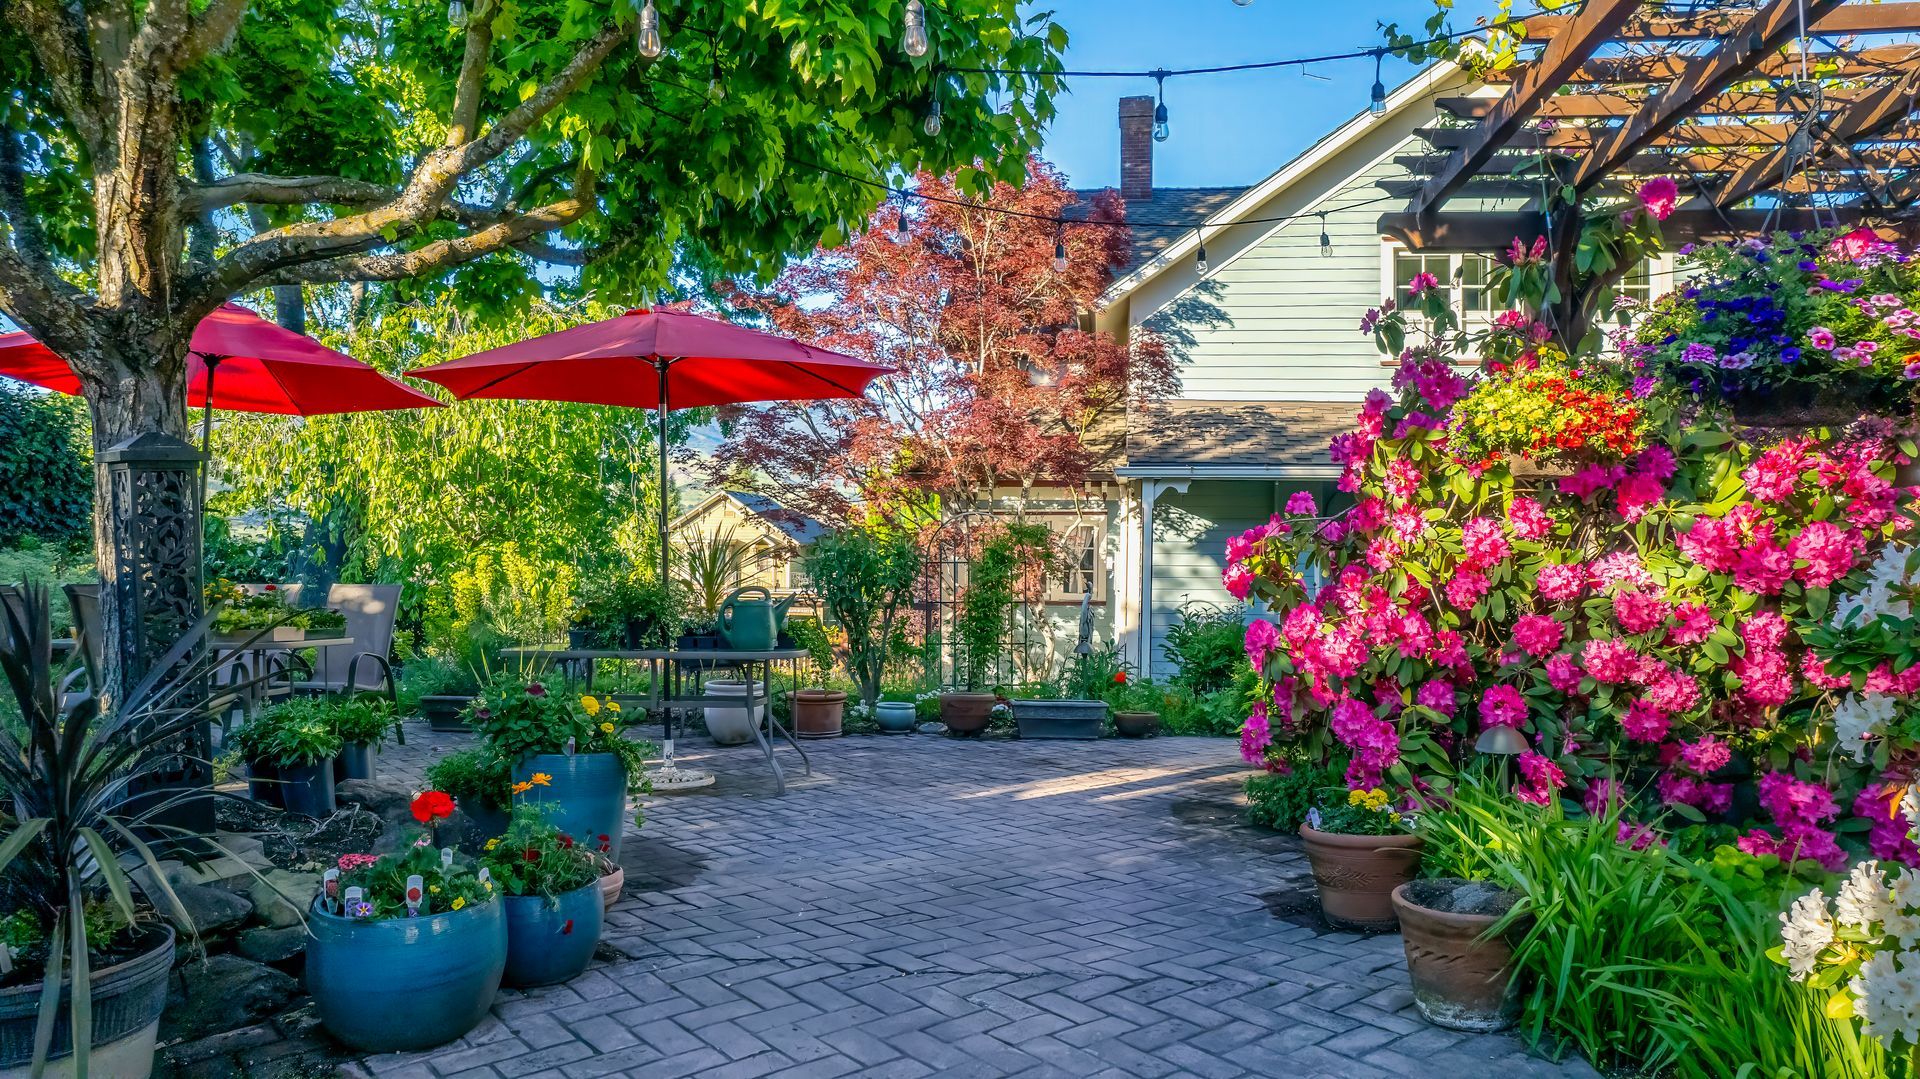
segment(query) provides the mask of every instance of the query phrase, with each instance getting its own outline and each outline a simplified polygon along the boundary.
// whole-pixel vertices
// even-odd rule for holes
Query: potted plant
[[[368,695],[319,700],[329,715],[334,732],[339,736],[343,748],[335,760],[335,781],[374,779],[376,772],[376,762],[379,751],[394,723],[392,703],[378,697]]]
[[[1043,563],[1047,532],[1044,525],[1009,524],[989,537],[970,566],[955,623],[956,659],[964,690],[945,692],[941,697],[941,718],[955,735],[975,735],[985,730],[999,695],[986,691],[1003,643],[1008,619],[1015,601],[1017,577],[1033,561],[1036,550]]]
[[[402,678],[400,701],[403,712],[415,712],[423,717],[433,731],[449,733],[469,730],[463,715],[481,688],[480,681],[473,669],[459,662],[439,657],[432,657],[407,663]]]
[[[1106,701],[1112,711],[1116,731],[1122,737],[1136,739],[1148,737],[1158,732],[1161,724],[1160,710],[1165,704],[1166,697],[1162,690],[1148,681],[1131,677],[1124,671],[1118,671],[1106,694]]]
[[[1397,924],[1392,901],[1394,889],[1412,879],[1418,870],[1423,840],[1409,830],[1408,816],[1395,809],[1385,789],[1351,790],[1331,788],[1324,792],[1300,832],[1319,891],[1323,917],[1335,927],[1373,931],[1391,931]]]
[[[472,704],[468,723],[483,736],[491,749],[510,764],[515,797],[552,804],[550,822],[573,835],[610,835],[609,858],[618,859],[627,798],[650,790],[642,768],[652,746],[621,737],[621,706],[610,698],[583,697],[576,701],[549,692],[543,683],[503,675]]]
[[[507,925],[508,944],[504,984],[522,988],[562,983],[580,974],[590,965],[601,935],[605,905],[601,892],[601,865],[592,846],[548,823],[542,807],[525,801],[515,807],[506,834],[488,841],[481,861],[502,893]]]
[[[312,817],[330,816],[335,810],[334,760],[342,751],[342,740],[322,702],[293,699],[265,708],[241,726],[235,742],[248,761],[263,764],[279,788],[279,804],[289,812]]]
[[[192,920],[169,886],[154,851],[138,834],[183,805],[204,804],[215,795],[206,785],[175,786],[160,800],[126,798],[127,784],[176,756],[180,743],[217,717],[193,690],[211,671],[211,616],[202,619],[105,710],[97,698],[63,694],[61,687],[80,654],[64,670],[54,664],[48,597],[44,587],[22,585],[16,602],[0,606],[0,674],[12,692],[9,720],[0,724],[0,785],[8,794],[0,827],[0,941],[11,969],[0,975],[0,1070],[12,1075],[78,1056],[95,1074],[142,1079],[149,1074],[175,948],[175,931],[153,915],[156,903],[182,931],[192,932]],[[244,683],[231,689],[247,693],[258,683]]]
[[[1022,739],[1098,739],[1104,731],[1108,710],[1106,694],[1127,683],[1127,675],[1116,648],[1110,648],[1076,657],[1064,682],[1063,692],[1058,698],[1042,695],[1024,695],[1009,702]]]
[[[860,704],[879,718],[883,730],[891,730],[879,706],[889,647],[893,641],[900,612],[908,605],[921,570],[922,554],[911,533],[867,528],[851,528],[817,538],[807,551],[804,566],[819,595],[823,611],[835,624],[835,635],[843,640],[845,666],[853,678]],[[823,737],[830,723],[832,733],[838,734],[846,695],[841,693],[839,703],[823,698],[817,705],[823,710],[817,719]],[[818,640],[808,646],[824,684],[833,657],[824,626]],[[806,632],[795,625],[796,638],[806,642]]]
[[[468,820],[475,850],[483,840],[502,835],[508,827],[511,802],[512,770],[510,764],[489,745],[482,745],[444,755],[425,770],[425,780],[430,787],[447,793]]]
[[[436,849],[430,833],[404,850],[384,855],[349,854],[339,857],[337,879],[327,882],[307,913],[306,981],[326,1031],[339,1040],[366,1053],[425,1050],[464,1036],[486,1017],[505,971],[508,944],[506,916],[493,882],[451,851]],[[427,791],[415,796],[414,816],[430,826],[453,811],[452,799],[443,791]]]

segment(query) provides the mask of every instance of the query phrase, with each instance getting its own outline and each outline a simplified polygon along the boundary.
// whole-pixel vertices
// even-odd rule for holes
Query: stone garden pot
[[[765,688],[757,680],[752,688],[759,702],[749,711],[744,703],[738,706],[722,705],[709,705],[704,708],[704,720],[709,735],[716,745],[735,746],[753,742],[755,729],[762,721],[766,707]],[[743,679],[711,679],[704,684],[703,691],[712,696],[747,698],[749,685]]]
[[[916,705],[912,702],[881,701],[875,704],[875,719],[883,734],[912,734],[916,724]]]
[[[1424,1017],[1440,1027],[1469,1032],[1495,1032],[1512,1026],[1519,1015],[1521,986],[1515,975],[1512,939],[1525,934],[1525,925],[1511,926],[1505,934],[1487,936],[1517,897],[1488,885],[1460,880],[1414,880],[1395,888],[1390,896],[1399,921],[1416,1005]]]
[[[549,786],[537,786],[521,797],[547,806],[549,823],[583,843],[596,847],[602,834],[608,836],[607,858],[618,861],[626,812],[627,776],[619,758],[611,753],[586,753],[578,754],[537,754],[514,766],[512,775],[515,782],[528,781],[536,772],[552,776]]]
[[[370,1054],[425,1050],[458,1039],[485,1019],[502,980],[508,952],[507,920],[502,902],[495,900],[424,918],[350,919],[314,908],[305,915],[309,934],[305,978],[326,1030],[341,1042]]]
[[[1113,717],[1117,733],[1123,738],[1138,739],[1145,738],[1158,733],[1161,726],[1159,713],[1149,712],[1115,712]]]
[[[420,698],[419,708],[422,717],[426,719],[432,731],[447,733],[467,732],[469,728],[463,716],[473,697],[460,695],[430,695]]]
[[[1391,932],[1397,925],[1392,898],[1392,890],[1412,879],[1418,870],[1423,840],[1412,834],[1372,836],[1325,833],[1303,823],[1300,832],[1319,891],[1323,915],[1336,928]]]
[[[1095,740],[1103,733],[1108,710],[1107,703],[1099,700],[1046,700],[1016,699],[1010,702],[1021,739],[1035,739]]]
[[[168,979],[174,957],[175,937],[172,929],[161,923],[149,931],[151,947],[131,960],[89,972],[92,1025],[91,1051],[87,1058],[90,1075],[143,1079],[151,1074],[159,1021],[167,997]],[[30,1074],[41,987],[37,981],[0,990],[0,1079],[25,1079]],[[68,1021],[71,983],[61,991],[46,1076],[62,1079],[73,1075],[71,1030]]]
[[[961,692],[946,692],[939,695],[940,718],[954,734],[962,736],[976,735],[984,731],[990,723],[992,710],[999,698],[993,693]]]
[[[375,778],[377,749],[373,744],[346,744],[334,761],[334,775],[336,782],[353,779],[370,780]]]
[[[283,806],[290,813],[316,818],[331,816],[337,808],[334,775],[334,761],[329,760],[293,766],[279,766],[280,792]]]
[[[790,699],[795,736],[800,738],[817,739],[842,736],[844,711],[847,694],[841,691],[815,688],[797,690]]]
[[[502,896],[507,924],[508,945],[503,984],[520,988],[558,984],[580,975],[591,962],[602,932],[605,905],[599,880],[556,897],[551,903],[543,896]]]

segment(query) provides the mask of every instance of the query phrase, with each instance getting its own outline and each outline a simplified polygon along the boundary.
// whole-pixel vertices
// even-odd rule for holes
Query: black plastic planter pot
[[[1021,739],[1048,739],[1093,740],[1101,737],[1107,714],[1107,703],[1097,700],[1015,700],[1011,703]]]
[[[419,706],[421,714],[427,721],[431,730],[438,732],[458,733],[470,730],[462,715],[473,698],[469,695],[432,695],[421,697]]]
[[[126,962],[90,972],[89,980],[92,1022],[91,1052],[88,1057],[90,1075],[143,1079],[151,1072],[160,1015],[166,1003],[168,977],[174,957],[175,934],[166,925],[158,925],[152,932],[153,948]],[[41,989],[40,981],[0,990],[0,1074],[27,1074],[32,1058]],[[48,1075],[62,1074],[60,1060],[72,1056],[69,1006],[71,985],[62,987],[53,1033]]]
[[[336,783],[348,780],[370,780],[375,778],[377,751],[372,744],[346,744],[334,761],[334,776]]]
[[[291,767],[281,767],[280,773],[283,804],[288,812],[311,817],[325,817],[334,814],[336,807],[333,761],[328,761]]]
[[[281,808],[284,804],[278,768],[267,760],[249,760],[247,764],[249,797],[259,804]]]

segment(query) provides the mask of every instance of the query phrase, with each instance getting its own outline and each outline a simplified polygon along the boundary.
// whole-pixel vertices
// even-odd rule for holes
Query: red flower
[[[277,585],[269,583],[265,585],[263,590],[268,592],[277,591],[278,589]]]
[[[523,853],[524,862],[534,862],[540,859],[540,852],[532,848],[526,848]]]
[[[573,930],[575,920],[569,919],[563,924],[562,935],[570,935]]]
[[[428,790],[415,795],[411,804],[412,815],[422,824],[429,824],[448,817],[453,813],[455,806],[453,799],[446,792],[435,790]]]
[[[1125,671],[1120,671],[1115,673],[1112,680],[1114,684],[1123,684],[1127,681],[1127,677]]]
[[[571,849],[574,843],[573,839],[564,832],[558,835],[558,840],[563,849]]]
[[[597,836],[599,842],[603,844],[610,843],[610,835],[603,833]]]

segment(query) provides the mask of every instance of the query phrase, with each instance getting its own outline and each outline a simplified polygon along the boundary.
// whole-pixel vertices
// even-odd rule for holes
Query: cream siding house
[[[1403,209],[1410,187],[1396,156],[1433,152],[1416,132],[1447,124],[1434,99],[1480,92],[1469,76],[1450,64],[1430,67],[1390,95],[1383,114],[1358,114],[1260,184],[1217,200],[1198,233],[1136,230],[1136,262],[1106,291],[1093,315],[1094,327],[1126,337],[1142,326],[1169,334],[1183,357],[1178,398],[1130,416],[1124,460],[1113,470],[1125,493],[1115,512],[1119,542],[1111,557],[1113,638],[1136,668],[1155,677],[1171,673],[1163,655],[1166,633],[1185,603],[1233,604],[1220,580],[1226,538],[1266,521],[1296,489],[1314,492],[1323,511],[1339,504],[1326,443],[1349,425],[1368,390],[1387,385],[1393,371],[1358,327],[1361,314],[1424,269],[1448,282],[1469,325],[1491,305],[1479,285],[1489,264],[1475,255],[1410,256],[1381,235],[1377,223],[1381,213]],[[1131,219],[1149,221],[1171,194],[1151,191],[1151,143],[1131,129],[1129,102],[1121,102],[1123,191]],[[1628,282],[1638,290],[1663,289],[1671,270],[1662,262]],[[1519,208],[1455,198],[1458,210]]]

